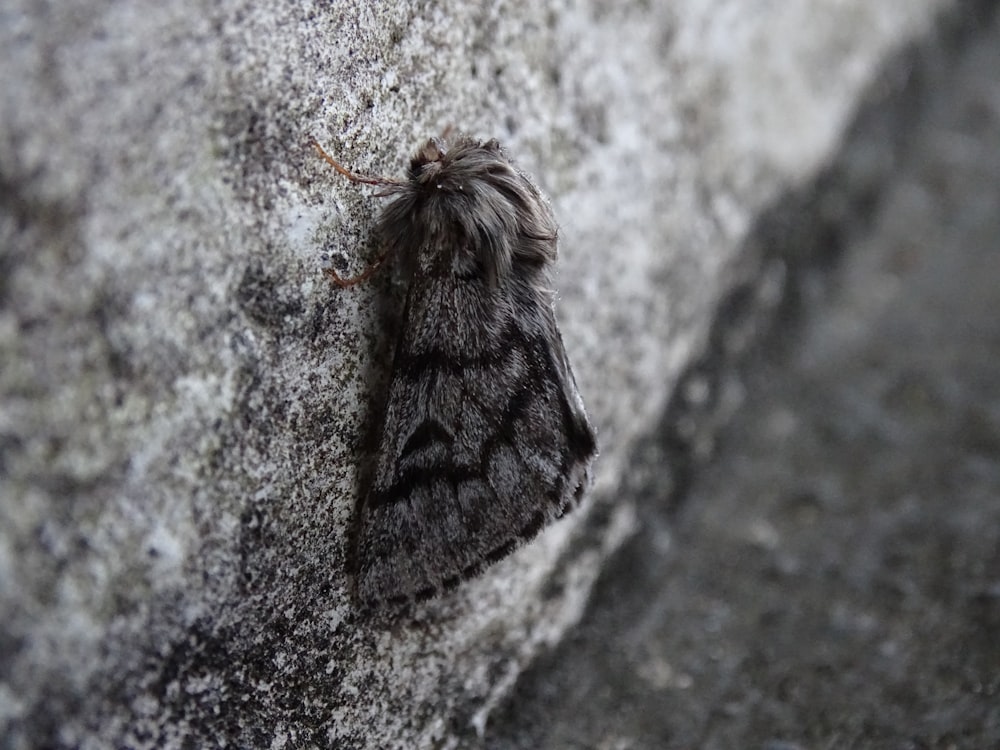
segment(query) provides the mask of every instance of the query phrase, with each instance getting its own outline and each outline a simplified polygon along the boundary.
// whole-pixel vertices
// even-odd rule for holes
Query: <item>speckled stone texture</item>
[[[703,351],[720,304],[732,288],[757,277],[761,256],[744,242],[759,213],[781,192],[810,178],[832,153],[861,93],[900,46],[931,29],[946,0],[808,2],[490,3],[58,3],[12,0],[0,12],[0,747],[353,747],[465,747],[526,665],[577,620],[603,562],[636,525],[634,458],[664,412],[681,372]],[[311,134],[357,170],[397,174],[418,141],[452,126],[477,136],[497,136],[551,197],[561,228],[558,313],[569,354],[603,446],[594,493],[584,509],[475,581],[393,623],[359,621],[349,600],[344,557],[372,411],[380,400],[403,291],[391,272],[353,290],[332,289],[319,272],[327,261],[350,273],[376,252],[367,239],[379,200],[334,176],[306,145]]]

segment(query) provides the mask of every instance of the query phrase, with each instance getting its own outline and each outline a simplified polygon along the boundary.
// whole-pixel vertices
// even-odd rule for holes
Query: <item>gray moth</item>
[[[312,141],[321,156],[350,181],[380,186],[379,196],[390,197],[373,230],[385,254],[363,274],[347,280],[326,268],[334,282],[346,287],[367,277],[391,254],[403,265],[409,288],[392,366],[372,479],[359,504],[352,550],[355,598],[364,609],[428,599],[483,571],[578,504],[591,484],[591,467],[598,450],[595,433],[587,416],[556,323],[549,271],[557,256],[557,226],[550,207],[529,178],[515,167],[498,143],[461,137],[447,147],[442,139],[429,139],[413,156],[405,179],[362,176],[349,172]]]

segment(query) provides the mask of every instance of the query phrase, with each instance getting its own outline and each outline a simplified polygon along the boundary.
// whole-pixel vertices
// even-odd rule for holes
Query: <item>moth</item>
[[[404,180],[358,175],[343,167],[312,140],[321,157],[352,182],[379,186],[379,196],[390,198],[373,229],[384,254],[362,275],[348,280],[325,268],[334,283],[347,287],[368,277],[389,255],[400,259],[408,282],[405,306],[393,361],[372,479],[359,505],[352,556],[357,603],[369,609],[427,599],[452,588],[501,559],[579,503],[589,487],[598,444],[576,385],[556,321],[549,273],[557,255],[557,225],[549,205],[527,175],[517,169],[496,140],[482,142],[462,136],[449,145],[433,137],[414,154]]]

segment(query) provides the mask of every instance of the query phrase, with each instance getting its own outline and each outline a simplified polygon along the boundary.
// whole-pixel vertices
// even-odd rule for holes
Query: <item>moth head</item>
[[[447,153],[447,147],[439,138],[431,138],[418,150],[411,161],[410,170],[410,176],[411,180],[422,183],[432,182],[441,172]]]
[[[516,174],[499,143],[494,139],[482,143],[469,138],[461,137],[449,144],[440,138],[430,138],[417,151],[411,161],[408,175],[411,183],[428,192],[465,192],[472,181],[487,180],[501,173],[513,178]]]
[[[481,273],[491,287],[508,278],[517,262],[521,281],[539,279],[538,284],[544,284],[544,269],[556,256],[556,224],[549,207],[527,176],[517,170],[496,140],[482,142],[461,136],[448,145],[436,138],[429,139],[418,149],[411,160],[406,183],[400,186],[400,199],[388,206],[380,222],[382,235],[432,250],[431,255],[445,263],[463,265],[455,271]]]

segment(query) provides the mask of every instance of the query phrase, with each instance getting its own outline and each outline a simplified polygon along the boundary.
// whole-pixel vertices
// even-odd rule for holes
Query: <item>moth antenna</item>
[[[327,162],[340,174],[353,182],[374,185],[392,187],[404,184],[402,181],[379,176],[359,175],[352,172],[343,166],[327,153],[314,137],[310,137],[309,142],[317,151],[322,158]]]
[[[327,153],[314,137],[310,137],[309,141],[323,159],[329,163],[337,172],[353,182],[373,185],[384,186],[386,189],[377,193],[377,197],[385,197],[391,195],[403,182],[398,180],[377,176],[357,175],[343,166]],[[323,269],[323,273],[335,284],[342,288],[351,287],[364,281],[373,275],[382,265],[390,254],[391,248],[381,254],[378,259],[359,275],[346,278],[340,276],[333,267]]]

